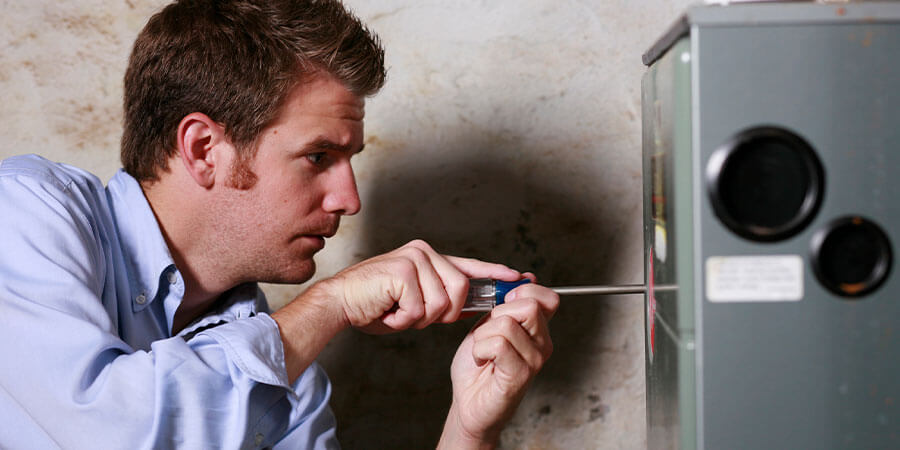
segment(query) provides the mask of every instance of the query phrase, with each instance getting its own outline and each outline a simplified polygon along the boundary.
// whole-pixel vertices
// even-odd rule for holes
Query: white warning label
[[[765,256],[723,256],[711,257],[706,260],[706,297],[713,302],[759,302],[800,301],[803,296],[803,259],[798,255],[767,255]]]

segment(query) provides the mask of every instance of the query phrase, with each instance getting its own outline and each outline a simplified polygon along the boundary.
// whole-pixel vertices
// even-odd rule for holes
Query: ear
[[[186,170],[197,184],[207,189],[214,185],[217,166],[223,165],[226,160],[221,153],[220,146],[230,146],[226,138],[223,127],[204,114],[196,112],[184,117],[179,124],[177,132],[177,146],[178,154],[183,163]]]

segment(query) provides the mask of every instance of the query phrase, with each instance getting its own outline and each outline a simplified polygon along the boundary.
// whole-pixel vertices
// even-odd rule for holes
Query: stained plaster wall
[[[415,238],[424,238],[443,252],[492,260],[535,272],[546,285],[633,283],[642,281],[640,130],[640,56],[689,3],[685,0],[562,0],[478,1],[347,0],[347,4],[383,38],[390,75],[384,91],[367,102],[367,149],[355,162],[364,211],[343,221],[343,228],[318,257],[318,278]],[[106,181],[119,166],[117,154],[120,134],[122,76],[132,41],[149,16],[165,2],[158,0],[3,1],[0,22],[0,157],[32,152],[88,169]],[[556,352],[536,380],[502,437],[502,448],[645,448],[645,431],[642,300],[637,296],[565,298],[551,326]],[[428,448],[437,440],[450,397],[448,367],[456,346],[475,319],[377,338],[349,330],[335,338],[319,357],[334,382],[332,405],[339,420],[339,436],[346,448]],[[290,300],[303,286],[264,286],[275,308]]]

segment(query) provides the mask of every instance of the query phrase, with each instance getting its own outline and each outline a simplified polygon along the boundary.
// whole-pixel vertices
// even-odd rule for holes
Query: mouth
[[[333,237],[337,232],[336,228],[331,228],[333,229],[323,230],[319,233],[314,233],[306,234],[302,235],[302,237],[312,241],[314,241],[316,247],[320,248],[318,249],[324,248],[326,239]]]
[[[305,243],[305,247],[312,250],[313,252],[317,252],[321,250],[325,247],[325,241],[326,237],[323,235],[314,235],[308,234],[300,236],[300,241]]]
[[[308,234],[307,236],[317,237],[323,239],[327,239],[331,238],[336,235],[337,230],[335,229],[331,229],[329,230],[324,230],[323,232],[315,233]]]
[[[335,236],[339,227],[339,219],[335,218],[331,220],[324,220],[294,235],[293,239],[298,239],[305,242],[309,246],[314,247],[316,252],[325,247],[325,240]]]

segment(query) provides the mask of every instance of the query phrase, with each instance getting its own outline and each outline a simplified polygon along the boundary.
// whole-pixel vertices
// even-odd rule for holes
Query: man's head
[[[151,18],[136,40],[125,77],[124,122],[121,156],[124,169],[142,183],[159,180],[160,171],[168,171],[168,160],[176,154],[176,141],[179,124],[188,114],[200,112],[220,124],[238,153],[232,168],[233,186],[244,189],[253,186],[257,178],[250,168],[261,131],[273,122],[295,86],[307,82],[323,72],[338,80],[352,93],[360,97],[374,94],[384,83],[383,51],[377,39],[336,0],[180,0],[168,6]]]

